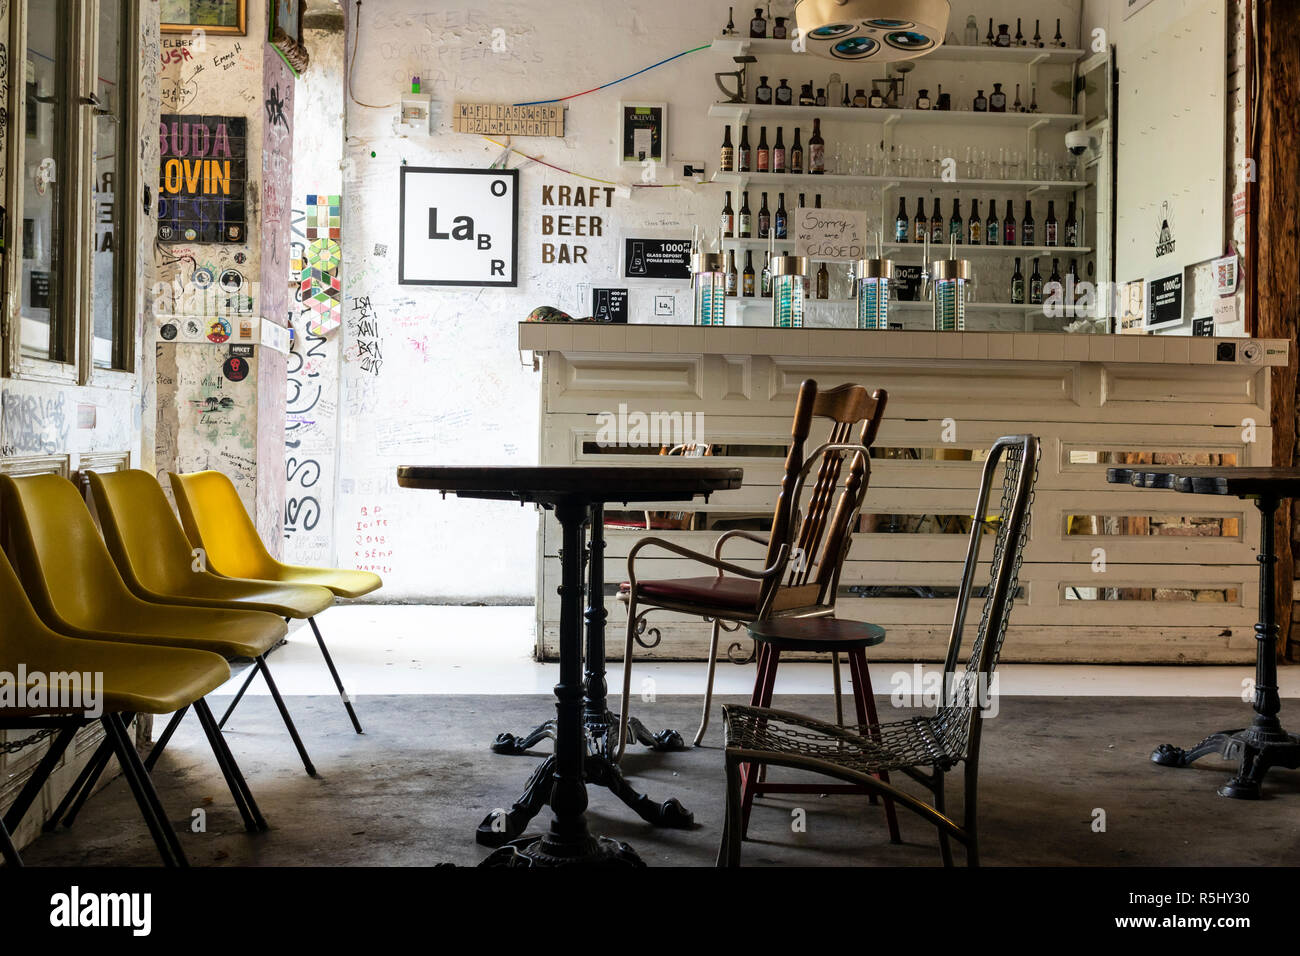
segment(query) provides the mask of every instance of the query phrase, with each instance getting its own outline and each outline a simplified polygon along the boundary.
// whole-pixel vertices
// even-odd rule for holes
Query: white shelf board
[[[1086,256],[1094,251],[1092,247],[974,245],[962,244],[957,246],[958,256],[977,255],[1003,256],[1010,258],[1058,257],[1064,259],[1076,256]],[[766,251],[769,247],[769,239],[749,238],[723,238],[723,249]],[[924,245],[920,243],[890,243],[881,244],[886,254],[903,254],[913,251],[920,252]],[[947,243],[930,243],[931,258],[938,258],[947,254]],[[774,245],[778,250],[785,251],[794,246],[794,239],[776,239]]]
[[[817,118],[825,122],[843,121],[884,125],[913,124],[996,127],[1005,126],[1033,129],[1049,126],[1074,126],[1083,119],[1079,114],[1025,113],[1013,112],[976,112],[972,110],[921,110],[913,109],[797,106],[715,102],[709,109],[709,117],[735,121],[775,124],[780,119]]]
[[[1021,313],[1040,312],[1044,307],[1040,304],[1036,305],[982,302],[967,302],[966,307],[967,311],[988,312],[1017,312]],[[751,297],[741,296],[729,297],[726,301],[728,306],[748,308],[763,306],[771,309],[771,298],[757,296]],[[928,301],[907,301],[890,298],[889,310],[900,309],[906,311],[930,310],[933,304]],[[857,299],[819,299],[810,297],[805,300],[805,306],[836,305],[856,305]]]
[[[888,188],[915,186],[971,191],[996,191],[1004,189],[1026,189],[1032,191],[1054,189],[1078,191],[1087,187],[1087,182],[1072,180],[1030,180],[974,179],[949,181],[934,177],[909,177],[878,175],[806,174],[718,171],[713,174],[710,181],[725,184],[733,184],[743,188],[746,183],[781,185],[807,184],[811,186],[880,186]]]
[[[954,44],[943,44],[934,50],[914,59],[941,61],[1007,63],[1029,66],[1045,63],[1068,65],[1081,58],[1086,51],[1076,48],[1038,47],[997,47],[985,45],[969,46]],[[753,39],[743,36],[716,37],[712,42],[712,50],[731,56],[746,54],[761,55],[807,55],[793,50],[793,39]],[[871,60],[839,63],[841,68],[852,65],[871,65]]]

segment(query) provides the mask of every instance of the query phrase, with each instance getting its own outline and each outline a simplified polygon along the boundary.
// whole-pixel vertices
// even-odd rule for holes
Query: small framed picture
[[[621,102],[619,106],[621,135],[620,140],[620,162],[624,165],[664,164],[667,160],[666,135],[667,103]]]
[[[161,20],[160,28],[162,33],[187,34],[201,28],[206,34],[243,36],[247,34],[246,0],[161,0],[160,16]]]

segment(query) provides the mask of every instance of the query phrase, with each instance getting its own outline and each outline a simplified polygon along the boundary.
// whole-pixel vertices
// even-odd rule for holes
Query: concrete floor
[[[496,756],[487,749],[498,731],[524,732],[553,713],[555,667],[531,661],[532,608],[352,607],[331,609],[321,623],[367,733],[354,735],[308,632],[297,630],[270,661],[321,777],[306,777],[260,679],[226,729],[232,747],[272,828],[262,835],[246,835],[196,721],[187,719],[154,773],[158,789],[195,865],[413,865],[478,863],[489,851],[475,845],[472,831],[488,812],[513,803],[549,742],[535,756]],[[999,716],[986,723],[980,787],[984,862],[993,865],[1290,865],[1300,853],[1300,772],[1273,772],[1264,801],[1227,801],[1214,794],[1229,768],[1212,758],[1187,771],[1158,768],[1147,757],[1162,741],[1190,745],[1210,731],[1242,725],[1251,713],[1240,692],[1249,667],[1080,667],[1009,665],[1003,669]],[[903,812],[903,846],[889,844],[881,811],[859,798],[802,796],[761,799],[754,815],[744,862],[784,865],[939,865],[937,843],[929,825]],[[592,831],[628,841],[653,865],[712,865],[719,840],[724,790],[719,728],[716,719],[702,748],[660,755],[632,748],[623,765],[632,782],[658,800],[676,795],[696,816],[694,830],[653,830],[607,792],[590,788]],[[157,857],[125,784],[120,778],[95,795],[72,830],[42,836],[23,852],[31,865],[155,865]],[[654,677],[658,700],[633,706],[647,724],[690,732],[698,719],[702,664],[637,664],[636,678]],[[829,677],[825,664],[782,665],[775,706],[830,717]],[[872,661],[882,720],[912,713],[888,694],[913,667]],[[754,668],[722,665],[718,673],[719,701],[747,699]],[[1281,681],[1284,698],[1300,697],[1300,668],[1286,668]],[[806,810],[807,832],[792,832],[794,809]],[[960,808],[960,774],[949,786],[951,810]],[[194,832],[193,819],[205,815],[206,831]],[[609,683],[617,688],[620,668],[613,666]],[[544,810],[531,833],[549,823]],[[218,714],[228,698],[213,695]],[[1093,829],[1104,810],[1105,832]]]
[[[475,864],[488,853],[473,842],[473,829],[489,811],[513,802],[539,757],[492,755],[487,746],[499,730],[522,731],[553,711],[543,696],[364,696],[356,703],[367,733],[354,735],[336,698],[291,698],[290,703],[321,776],[305,776],[267,696],[247,699],[228,729],[230,743],[272,828],[262,835],[246,835],[194,720],[187,720],[155,772],[160,794],[195,865],[388,865]],[[986,726],[980,788],[984,862],[989,865],[1292,865],[1300,852],[1300,772],[1274,772],[1266,799],[1256,802],[1225,801],[1214,794],[1227,769],[1214,759],[1192,770],[1168,770],[1151,765],[1147,754],[1160,741],[1194,742],[1202,732],[1240,723],[1244,706],[1240,701],[1109,698],[1017,698],[1002,701],[1001,714]],[[889,845],[881,812],[860,798],[801,796],[759,800],[744,862],[780,865],[939,865],[933,830],[904,812],[902,846]],[[713,727],[704,748],[665,754],[631,751],[624,765],[634,784],[660,800],[674,795],[696,814],[693,830],[653,830],[606,792],[590,788],[592,831],[629,841],[651,864],[704,866],[713,863],[720,831],[724,790],[718,727]],[[42,836],[24,852],[28,863],[42,866],[153,865],[157,858],[124,783],[119,778],[94,797],[73,830]],[[673,697],[637,709],[649,722],[688,729],[697,715],[697,700]],[[783,697],[778,705],[829,716],[827,697]],[[806,809],[807,832],[792,833],[793,809]],[[185,832],[198,809],[206,813],[206,833]],[[1099,809],[1105,813],[1105,833],[1092,830]],[[904,715],[880,698],[881,714]]]

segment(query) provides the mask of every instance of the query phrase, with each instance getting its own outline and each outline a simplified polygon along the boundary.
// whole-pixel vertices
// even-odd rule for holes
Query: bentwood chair
[[[106,543],[125,583],[136,596],[145,601],[160,604],[271,612],[285,619],[307,620],[334,604],[334,593],[316,585],[223,578],[207,570],[195,557],[183,529],[154,476],[138,469],[103,474],[89,473],[89,484]],[[223,728],[261,667],[255,665],[218,723]]]
[[[0,551],[0,603],[6,610],[0,621],[0,671],[17,674],[20,664],[29,676],[24,692],[37,685],[34,676],[39,674],[46,689],[52,691],[56,674],[63,682],[56,702],[48,692],[43,703],[27,700],[0,709],[0,729],[48,735],[49,747],[0,821],[0,854],[11,867],[23,865],[9,834],[20,824],[80,729],[97,720],[103,725],[107,747],[115,754],[165,865],[184,866],[188,861],[126,730],[134,713],[163,714],[194,706],[233,794],[255,807],[234,759],[216,727],[204,697],[230,679],[229,665],[219,655],[206,651],[75,639],[56,634],[39,619],[7,559]],[[82,676],[79,695],[67,692],[79,689],[65,682],[70,675]],[[86,684],[90,684],[96,700],[86,700]],[[95,675],[101,675],[102,685],[95,686]]]
[[[769,535],[765,536],[738,529],[725,532],[715,542],[712,555],[696,552],[659,537],[641,538],[628,553],[628,579],[618,595],[628,606],[618,755],[620,759],[627,743],[633,646],[652,648],[658,643],[659,630],[646,628],[646,614],[663,609],[701,617],[712,624],[702,717],[693,742],[698,747],[709,724],[720,631],[773,616],[819,616],[833,613],[840,574],[851,543],[851,535],[871,477],[869,451],[876,438],[887,401],[887,392],[849,384],[821,392],[814,380],[802,382],[796,402],[790,442]],[[668,580],[638,580],[636,573],[636,556],[649,546],[685,557],[716,571],[716,575]],[[766,546],[766,557],[760,571],[722,560],[723,545],[737,537]],[[806,454],[805,448],[815,418],[830,421],[828,441]],[[631,720],[631,728],[640,742],[653,746],[665,745]],[[833,668],[837,712],[841,710],[839,660],[835,654]],[[800,503],[806,486],[812,489],[801,512]],[[843,487],[837,499],[836,486],[843,474]]]
[[[277,583],[283,585],[312,585],[325,588],[340,598],[355,599],[380,588],[383,582],[378,575],[365,571],[289,565],[276,560],[266,549],[233,484],[226,475],[213,470],[186,474],[168,473],[183,527],[192,547],[203,549],[209,569],[221,577]],[[362,733],[362,728],[314,617],[310,615],[308,621],[356,733]]]
[[[16,478],[0,475],[0,486],[13,549],[11,556],[33,606],[49,628],[60,634],[86,640],[173,647],[212,652],[227,660],[252,660],[262,667],[274,700],[309,774],[316,774],[265,662],[265,655],[288,632],[285,622],[271,613],[162,605],[139,600],[124,584],[79,492],[72,483],[57,475],[45,474]],[[88,764],[47,825],[50,829],[61,819],[69,826],[112,755],[106,742]],[[152,770],[189,708],[180,707],[150,753],[146,767]],[[265,829],[254,804],[243,814],[250,830]]]
[[[724,705],[727,804],[718,865],[738,866],[747,822],[742,799],[743,778],[752,775],[755,765],[779,766],[835,778],[891,799],[936,826],[944,865],[952,866],[950,836],[965,845],[969,865],[978,865],[977,784],[983,709],[994,690],[993,680],[1018,587],[1018,576],[1028,535],[1039,453],[1038,439],[1030,435],[1003,437],[994,444],[984,465],[945,661],[942,701],[931,715],[847,728],[784,711],[748,706]],[[988,583],[983,589],[983,607],[964,668],[957,669],[979,557],[981,536],[987,526],[995,535]],[[947,813],[944,795],[945,774],[964,764],[965,796],[961,823]],[[882,778],[885,772],[901,772],[933,793],[928,803]],[[1002,473],[1001,500],[996,516],[990,515],[990,493],[999,469]]]

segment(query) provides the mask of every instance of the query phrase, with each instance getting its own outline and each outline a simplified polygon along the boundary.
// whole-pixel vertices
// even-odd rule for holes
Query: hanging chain
[[[6,755],[16,753],[45,739],[52,736],[58,732],[58,728],[47,728],[25,738],[13,741],[0,742],[0,754]]]

